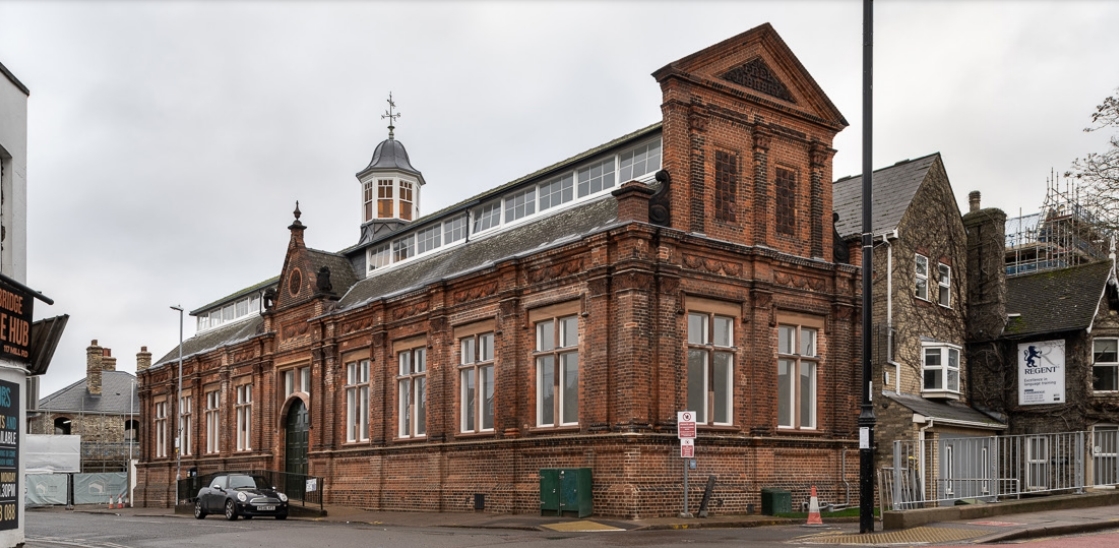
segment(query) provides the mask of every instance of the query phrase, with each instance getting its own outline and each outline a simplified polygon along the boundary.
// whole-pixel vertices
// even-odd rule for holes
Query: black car
[[[195,502],[195,518],[202,519],[210,513],[224,513],[227,520],[236,520],[239,515],[249,519],[255,516],[273,516],[280,521],[288,517],[288,496],[275,490],[266,479],[260,476],[241,474],[217,475],[209,482],[209,486],[201,488]]]

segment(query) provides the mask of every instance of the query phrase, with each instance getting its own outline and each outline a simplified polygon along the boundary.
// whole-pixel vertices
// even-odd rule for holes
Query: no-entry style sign
[[[678,438],[683,439],[694,439],[696,436],[696,422],[695,413],[691,411],[679,411],[677,420],[678,430]]]

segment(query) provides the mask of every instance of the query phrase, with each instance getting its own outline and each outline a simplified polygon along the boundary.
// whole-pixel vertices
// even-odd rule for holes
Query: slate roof
[[[878,235],[891,231],[897,227],[932,165],[940,157],[938,152],[920,158],[898,162],[892,166],[874,171],[872,178],[872,234]],[[840,215],[835,228],[843,239],[862,234],[862,183],[861,174],[838,179],[833,185],[833,210]]]
[[[98,396],[90,395],[87,389],[87,379],[83,378],[66,387],[39,400],[39,411],[96,414],[128,415],[132,411],[138,413],[140,408],[138,394],[132,389],[136,377],[131,373],[120,371],[102,371],[102,394]]]
[[[1090,264],[1011,277],[1007,278],[1007,313],[1021,316],[1011,317],[1003,336],[1020,336],[1086,329],[1092,324],[1112,270],[1112,263],[1106,260]]]
[[[900,394],[890,391],[884,391],[883,396],[898,403],[914,412],[941,422],[956,424],[964,423],[982,428],[999,429],[1006,429],[1005,424],[987,415],[960,402],[952,401],[943,402],[928,400],[915,395],[905,394]]]
[[[428,257],[370,273],[367,278],[358,282],[340,301],[340,310],[357,307],[375,299],[388,297],[422,287],[428,284],[492,266],[498,261],[539,252],[545,249],[577,241],[593,233],[609,228],[616,223],[617,203],[612,195],[607,194],[595,200],[535,218],[524,224],[487,235]]]
[[[258,313],[246,318],[203,331],[183,341],[183,356],[184,360],[196,354],[204,353],[225,346],[247,340],[263,333],[264,319]],[[179,348],[176,344],[169,352],[153,364],[153,368],[161,366],[167,363],[177,363],[179,355]]]
[[[311,275],[317,275],[318,270],[325,265],[330,271],[331,277],[332,292],[337,295],[342,295],[352,287],[357,281],[357,277],[351,264],[347,258],[340,254],[307,248],[306,252],[313,269]]]

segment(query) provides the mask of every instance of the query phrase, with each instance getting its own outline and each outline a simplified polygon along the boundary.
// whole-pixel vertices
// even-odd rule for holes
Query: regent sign
[[[33,297],[24,291],[0,280],[0,359],[6,359],[25,364],[30,362],[30,327],[32,322],[33,302]]]
[[[1065,340],[1052,340],[1018,344],[1018,405],[1039,405],[1065,403]]]

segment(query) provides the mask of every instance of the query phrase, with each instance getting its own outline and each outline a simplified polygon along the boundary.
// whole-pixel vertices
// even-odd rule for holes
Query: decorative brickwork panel
[[[736,199],[738,191],[738,155],[730,152],[716,151],[715,158],[715,187],[715,215],[717,220],[728,222],[737,222],[737,208]]]
[[[775,180],[776,222],[776,229],[778,233],[792,236],[796,235],[796,173],[792,170],[777,168]]]
[[[731,82],[789,102],[796,103],[785,84],[780,81],[761,58],[756,58],[726,73],[721,77]]]

